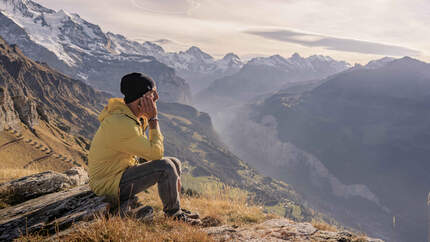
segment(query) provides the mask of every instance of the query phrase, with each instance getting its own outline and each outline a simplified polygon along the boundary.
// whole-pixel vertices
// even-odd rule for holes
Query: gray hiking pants
[[[180,204],[178,186],[178,180],[181,174],[181,163],[176,157],[164,157],[163,159],[150,161],[134,166],[128,167],[123,174],[120,181],[119,190],[120,188],[119,195],[121,203],[133,197],[138,193],[156,184],[157,182],[159,195],[163,204],[163,212],[174,211],[180,208]]]

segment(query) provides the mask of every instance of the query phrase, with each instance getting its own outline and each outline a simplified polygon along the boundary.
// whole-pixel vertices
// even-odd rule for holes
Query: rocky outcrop
[[[39,115],[38,115],[36,102],[24,96],[15,96],[17,97],[13,97],[13,101],[15,109],[18,112],[20,120],[25,124],[31,127],[38,124],[39,119]]]
[[[13,102],[7,90],[8,89],[4,87],[0,87],[0,129],[4,129],[7,126],[12,126],[16,127],[20,121],[19,117],[16,111],[15,111]],[[1,80],[3,75],[2,74],[0,70],[0,84],[2,83]]]
[[[56,192],[67,189],[71,187],[83,185],[89,181],[87,172],[81,167],[75,167],[66,171],[64,174],[52,171],[48,171],[28,176],[15,180],[6,183],[0,184],[0,198],[1,198],[10,204],[15,204],[47,194]]]
[[[108,212],[109,208],[109,204],[105,202],[103,197],[97,197],[90,189],[88,185],[82,185],[69,190],[50,194],[34,199],[25,202],[18,205],[0,210],[0,241],[10,241],[23,235],[37,232],[41,234],[53,234],[57,231],[61,231],[80,221],[88,221],[94,218],[98,214],[104,214]]]
[[[225,226],[205,228],[204,230],[217,241],[331,241],[335,242],[340,241],[346,242],[353,241],[383,242],[379,239],[375,239],[363,236],[358,237],[355,235],[347,231],[329,231],[319,230],[309,223],[296,223],[286,219],[272,219],[256,225],[240,228],[236,226]]]

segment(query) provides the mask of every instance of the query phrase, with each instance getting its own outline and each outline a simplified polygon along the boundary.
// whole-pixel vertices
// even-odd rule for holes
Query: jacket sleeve
[[[139,126],[129,122],[134,122],[133,120],[127,121],[126,120],[127,124],[122,123],[121,125],[115,125],[117,129],[112,132],[117,140],[112,142],[112,148],[119,151],[132,155],[136,155],[143,158],[147,160],[157,160],[162,158],[164,154],[164,147],[163,142],[164,138],[159,129],[149,129],[149,139],[139,133]]]

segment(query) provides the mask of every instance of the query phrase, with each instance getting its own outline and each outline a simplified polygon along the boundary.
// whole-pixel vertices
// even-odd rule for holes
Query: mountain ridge
[[[313,55],[305,58],[296,53],[289,58],[285,58],[277,54],[267,57],[257,57],[250,60],[237,72],[231,75],[214,80],[207,88],[201,91],[194,96],[194,103],[202,110],[215,113],[226,107],[247,103],[261,95],[269,94],[288,84],[314,80],[320,80],[333,74],[347,70],[351,66],[347,63],[342,61],[336,61],[330,57]]]

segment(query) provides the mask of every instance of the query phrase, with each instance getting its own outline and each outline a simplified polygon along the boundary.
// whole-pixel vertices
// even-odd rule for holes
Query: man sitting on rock
[[[163,210],[167,216],[194,224],[199,223],[198,215],[181,208],[179,194],[180,188],[181,162],[175,157],[163,157],[164,150],[163,139],[158,123],[156,102],[158,98],[155,82],[147,75],[139,73],[131,73],[121,78],[121,92],[126,96],[122,98],[111,98],[106,106],[98,117],[101,123],[92,141],[88,159],[90,187],[98,195],[106,195],[115,207],[120,203],[121,214],[127,214],[131,212],[138,217],[145,217],[152,216],[152,208],[136,205],[137,198],[135,194],[141,192],[157,183],[159,195],[163,204]],[[136,156],[149,161],[139,164],[136,160]],[[145,131],[149,125],[148,138]]]

